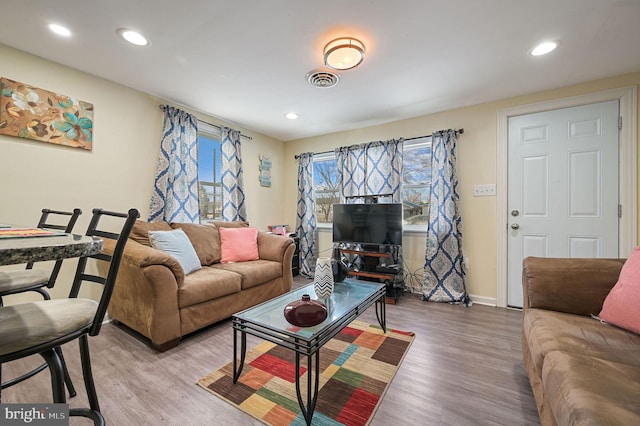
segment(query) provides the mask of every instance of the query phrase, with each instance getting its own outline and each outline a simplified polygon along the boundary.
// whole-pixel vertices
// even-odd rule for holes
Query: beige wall
[[[156,165],[162,122],[161,103],[171,103],[97,77],[0,45],[0,75],[93,103],[95,108],[94,148],[91,152],[0,135],[0,222],[28,225],[35,224],[43,207],[63,209],[82,208],[84,212],[77,229],[85,229],[91,209],[96,206],[120,211],[136,206],[146,219]],[[248,215],[252,224],[264,230],[268,224],[285,222],[295,226],[297,171],[296,154],[307,151],[319,152],[350,144],[401,137],[411,137],[429,134],[434,130],[463,127],[466,131],[459,139],[458,159],[464,235],[464,254],[469,259],[468,280],[469,293],[490,303],[496,296],[496,197],[473,198],[472,193],[473,184],[496,183],[497,129],[497,113],[500,109],[610,89],[640,85],[640,72],[554,90],[437,113],[378,126],[284,143],[249,131],[240,126],[196,112],[197,117],[214,124],[228,125],[254,137],[252,141],[242,140]],[[423,257],[424,236],[405,236],[404,254],[411,271],[420,270]],[[271,189],[260,187],[258,180],[258,157],[263,154],[270,155],[273,161]],[[66,262],[60,282],[68,282],[75,262]],[[329,250],[331,242],[330,235],[322,234],[320,250]],[[64,295],[69,287],[61,286],[53,290],[55,295]]]
[[[625,75],[539,93],[456,109],[377,126],[288,142],[285,149],[285,199],[288,222],[295,223],[297,163],[293,155],[308,151],[317,152],[332,150],[338,146],[402,137],[407,138],[429,134],[436,130],[451,128],[465,128],[465,133],[459,137],[458,152],[458,166],[464,239],[463,252],[469,263],[467,283],[469,293],[477,300],[488,303],[495,303],[497,291],[496,226],[497,214],[496,197],[473,197],[473,185],[497,183],[497,125],[498,111],[502,109],[622,87],[640,85],[640,72]],[[403,252],[411,272],[419,271],[424,263],[425,236],[404,235]],[[320,236],[320,251],[324,252],[331,246],[331,236],[327,233]]]
[[[171,103],[114,83],[8,47],[0,44],[0,76],[16,80],[92,103],[95,109],[94,142],[92,152],[47,143],[0,135],[0,222],[32,226],[36,224],[43,207],[67,210],[79,207],[84,211],[75,230],[84,233],[93,207],[100,207],[111,210],[125,211],[132,207],[139,208],[144,220],[147,216],[156,167],[163,119],[159,104]],[[284,143],[212,117],[197,113],[198,117],[209,123],[227,125],[253,137],[252,142],[242,138],[242,147],[248,216],[251,224],[265,230],[268,224],[282,223],[284,219],[283,174]],[[272,188],[260,187],[258,179],[258,157],[263,154],[269,155],[273,161]],[[75,261],[66,261],[59,283],[70,282]],[[54,288],[53,295],[62,296],[68,292],[68,285]],[[14,303],[17,298],[7,298],[7,303]]]

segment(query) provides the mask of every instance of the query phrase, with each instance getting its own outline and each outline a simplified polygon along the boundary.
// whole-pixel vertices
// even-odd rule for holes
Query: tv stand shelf
[[[361,255],[369,257],[385,257],[389,256],[389,253],[383,252],[385,253],[360,250],[342,249],[339,250],[343,253]]]
[[[349,267],[348,274],[355,277],[372,280],[378,280],[387,284],[387,290],[386,303],[394,305],[402,292],[402,272],[400,267],[396,272],[385,270],[384,272],[372,270],[370,266],[367,270],[356,270]],[[382,252],[369,250],[359,250],[344,248],[338,248],[339,252],[343,254],[359,256],[363,258],[377,258],[376,263],[382,258],[391,257],[395,263],[399,261],[399,251],[395,250]],[[397,284],[400,277],[400,285]]]
[[[390,280],[390,281],[394,279],[394,275],[390,274],[381,273],[373,272],[353,271],[349,271],[349,275],[360,276],[370,278],[377,278],[383,280]]]

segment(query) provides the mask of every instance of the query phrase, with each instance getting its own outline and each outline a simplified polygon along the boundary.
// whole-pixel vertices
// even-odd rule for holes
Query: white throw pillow
[[[186,234],[182,229],[178,229],[170,231],[149,231],[149,239],[152,247],[162,251],[175,258],[181,265],[186,275],[202,268],[199,259],[193,246]]]

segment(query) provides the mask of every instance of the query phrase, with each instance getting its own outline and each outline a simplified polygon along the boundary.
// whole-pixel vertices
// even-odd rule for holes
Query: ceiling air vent
[[[325,69],[320,69],[311,71],[307,75],[307,80],[309,84],[315,87],[324,88],[329,88],[335,86],[339,81],[339,75],[329,70]]]

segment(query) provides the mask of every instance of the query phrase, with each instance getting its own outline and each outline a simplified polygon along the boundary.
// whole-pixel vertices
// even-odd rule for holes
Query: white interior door
[[[527,256],[580,258],[591,257],[618,257],[619,213],[618,133],[619,101],[616,100],[513,117],[508,120],[508,265],[508,279],[507,298],[508,306],[522,307],[522,260]]]

